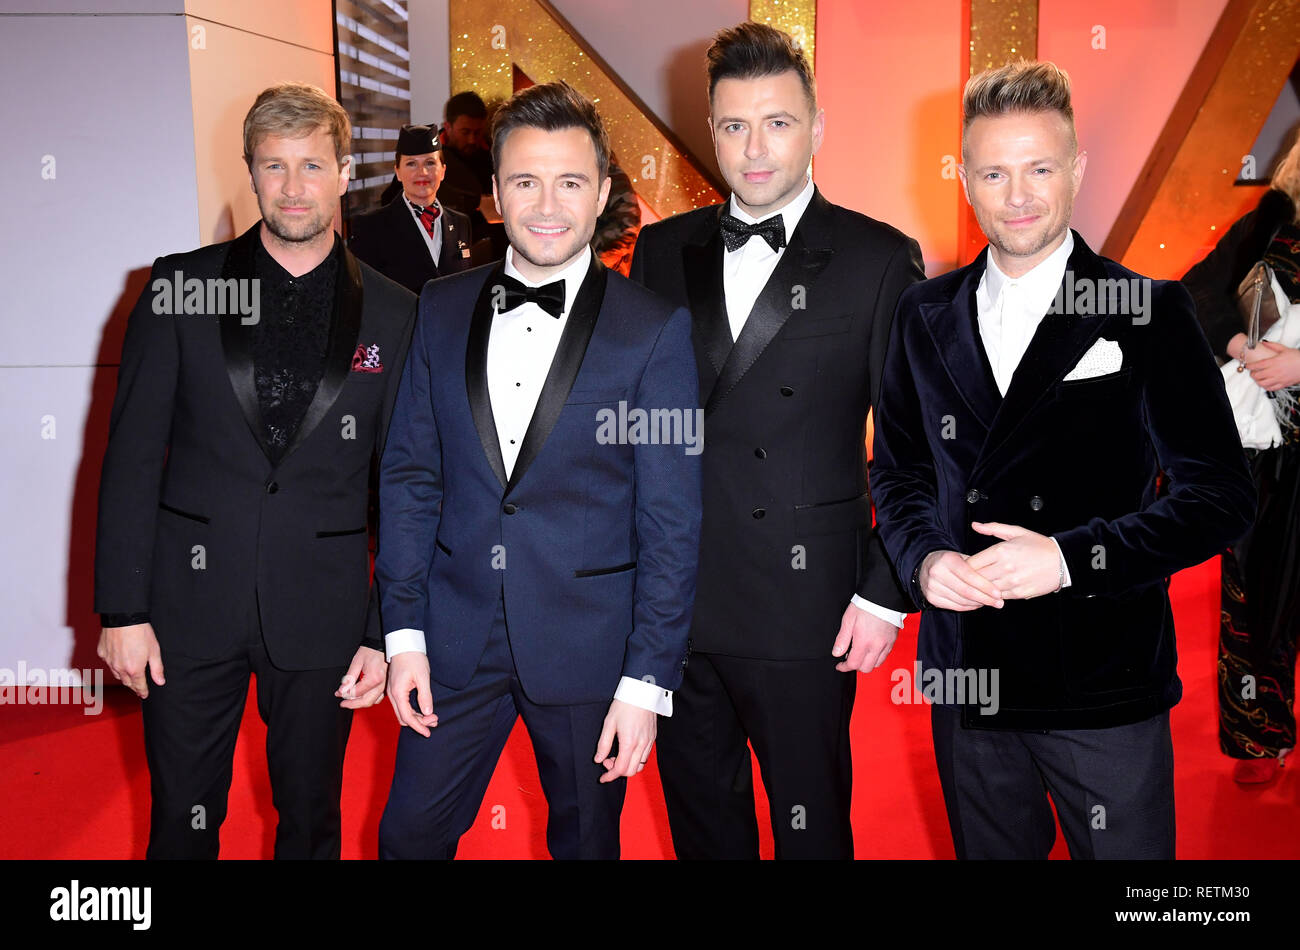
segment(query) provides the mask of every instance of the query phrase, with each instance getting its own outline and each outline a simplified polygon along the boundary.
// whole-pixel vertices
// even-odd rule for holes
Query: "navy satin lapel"
[[[245,324],[242,319],[228,315],[217,317],[225,364],[234,395],[252,435],[268,458],[271,454],[257,396],[252,351],[252,341],[255,324]],[[222,270],[222,280],[250,280],[254,278],[254,242],[260,239],[261,221],[233,241],[228,251]]]
[[[975,293],[987,254],[987,248],[969,267],[950,302],[921,304],[919,310],[953,386],[971,411],[987,429],[991,427],[998,411],[1001,400],[978,329]]]
[[[589,269],[577,293],[525,435],[507,487],[507,492],[518,484],[540,452],[559,417],[582,363],[599,315],[606,288],[607,270],[593,252]]]
[[[715,215],[711,220],[709,233],[703,243],[686,243],[681,249],[684,279],[692,320],[692,335],[696,345],[697,355],[705,358],[715,380],[722,369],[733,344],[725,304],[723,284],[723,244]]]
[[[487,378],[487,352],[494,311],[493,304],[494,289],[499,283],[504,270],[504,261],[500,261],[489,272],[475,304],[466,349],[465,377],[468,399],[474,424],[487,460],[503,489],[508,485],[496,424],[492,410]]]
[[[1047,313],[1040,323],[1010,382],[981,454],[981,466],[1007,441],[1053,386],[1069,372],[1101,333],[1107,321],[1104,315],[1083,316],[1067,313]],[[1074,249],[1067,264],[1063,285],[1071,287],[1070,274],[1074,274],[1073,284],[1077,285],[1084,279],[1092,281],[1094,287],[1106,275],[1101,261],[1083,242],[1076,232]]]
[[[340,255],[336,279],[335,298],[322,377],[310,403],[285,452],[285,458],[298,448],[322,421],[340,394],[352,368],[352,360],[357,348],[363,308],[363,291],[361,274],[356,258],[341,244],[337,249]],[[384,367],[384,372],[400,372],[400,367],[390,366]]]
[[[775,337],[793,313],[793,287],[802,286],[805,294],[833,257],[823,199],[816,193],[794,230],[790,242],[769,279],[757,298],[714,386],[705,403],[706,417],[730,393]]]

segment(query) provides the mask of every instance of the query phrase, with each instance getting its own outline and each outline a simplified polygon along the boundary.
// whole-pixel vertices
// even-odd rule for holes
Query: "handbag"
[[[1248,341],[1246,345],[1253,349],[1281,317],[1272,289],[1273,271],[1269,264],[1262,260],[1254,265],[1239,285],[1237,292],[1237,307],[1242,316]]]

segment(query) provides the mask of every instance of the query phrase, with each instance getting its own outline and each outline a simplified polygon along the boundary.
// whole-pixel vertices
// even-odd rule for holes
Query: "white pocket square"
[[[1064,381],[1070,381],[1094,378],[1118,372],[1121,368],[1123,359],[1119,343],[1103,338],[1099,338],[1064,378]]]

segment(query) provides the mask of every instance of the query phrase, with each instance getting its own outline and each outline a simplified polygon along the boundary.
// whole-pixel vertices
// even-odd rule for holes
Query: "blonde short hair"
[[[323,127],[334,140],[336,159],[340,166],[351,151],[351,125],[347,113],[337,101],[317,86],[299,82],[281,82],[262,91],[245,117],[243,129],[244,160],[251,170],[254,149],[266,136],[275,135],[291,137],[306,136]]]
[[[1067,73],[1051,62],[1022,60],[986,70],[970,78],[963,93],[963,159],[965,159],[965,136],[971,124],[976,118],[1017,113],[1058,112],[1065,120],[1069,130],[1071,153],[1077,151],[1070,81]]]

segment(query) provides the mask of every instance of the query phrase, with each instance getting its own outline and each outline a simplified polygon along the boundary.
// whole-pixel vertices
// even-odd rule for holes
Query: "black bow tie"
[[[729,251],[734,251],[742,247],[752,236],[761,236],[776,252],[786,245],[785,228],[781,213],[754,224],[748,224],[729,213],[724,213],[719,221],[725,247]]]
[[[535,288],[526,286],[518,280],[503,274],[498,281],[504,293],[500,305],[500,312],[504,313],[515,309],[528,302],[532,302],[557,319],[563,314],[566,297],[564,280],[558,280]]]

